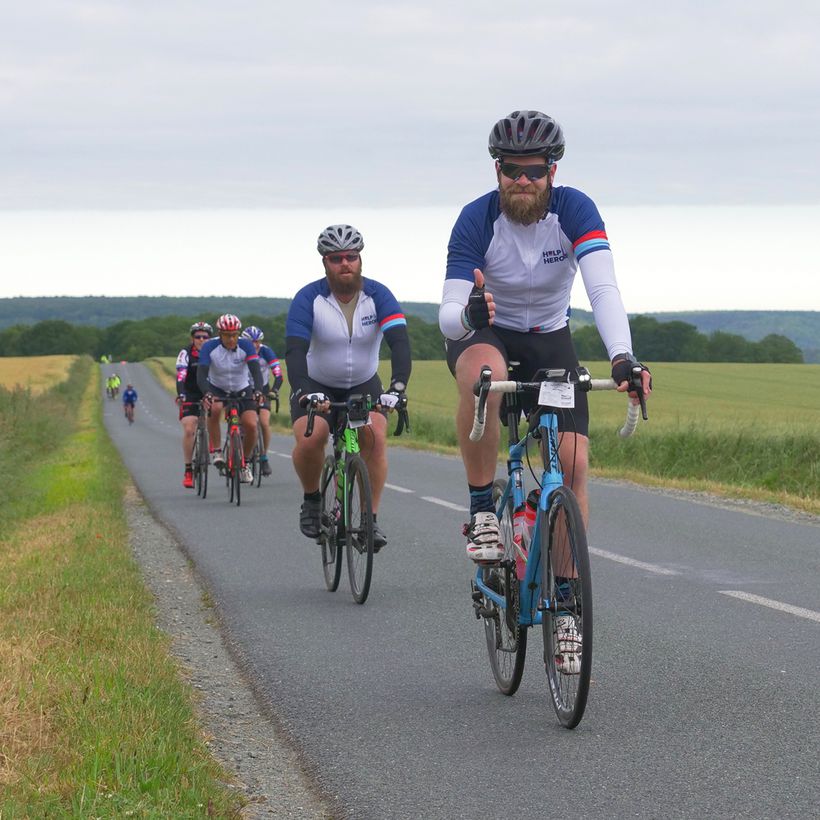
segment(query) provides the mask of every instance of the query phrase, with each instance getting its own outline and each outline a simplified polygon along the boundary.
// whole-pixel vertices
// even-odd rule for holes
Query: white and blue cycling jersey
[[[200,350],[199,359],[199,367],[209,367],[208,374],[208,384],[227,392],[238,392],[252,385],[252,379],[247,365],[249,361],[258,360],[258,355],[251,341],[247,339],[239,338],[237,346],[234,350],[230,350],[224,346],[218,337],[205,342]]]
[[[593,201],[579,190],[564,186],[553,189],[547,215],[533,225],[522,225],[512,222],[501,211],[498,190],[492,191],[464,207],[454,226],[448,247],[447,269],[439,318],[441,330],[447,338],[457,340],[471,335],[462,324],[461,316],[474,284],[474,268],[482,270],[487,291],[493,295],[496,309],[494,322],[498,327],[521,332],[552,332],[567,325],[571,291],[576,272],[580,269],[599,332],[611,359],[618,353],[631,353],[631,336],[628,321],[615,278],[613,260],[603,221]]]
[[[406,319],[397,300],[387,287],[373,280],[364,278],[352,322],[352,331],[326,279],[322,278],[300,289],[291,305],[286,324],[286,337],[297,337],[309,342],[307,357],[308,374],[311,379],[329,387],[344,389],[366,382],[377,373],[379,349],[383,333],[394,327],[406,326]]]
[[[258,352],[260,368],[262,375],[262,382],[266,388],[269,384],[271,372],[275,379],[280,379],[282,375],[280,360],[272,349],[267,345],[261,344]]]

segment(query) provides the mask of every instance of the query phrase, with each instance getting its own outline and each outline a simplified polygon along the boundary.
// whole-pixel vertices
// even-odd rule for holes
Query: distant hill
[[[136,320],[157,316],[203,316],[212,320],[223,313],[247,314],[275,316],[288,311],[291,300],[284,298],[254,297],[147,297],[115,297],[90,296],[86,297],[28,297],[0,298],[0,330],[13,325],[30,325],[45,320],[62,320],[72,324],[105,327],[127,319]],[[438,304],[406,302],[403,306],[406,312],[428,322],[437,322]]]
[[[0,299],[0,330],[14,324],[30,325],[48,319],[60,319],[73,324],[106,327],[126,319],[142,319],[154,316],[201,316],[213,319],[223,312],[272,316],[286,312],[290,304],[290,299],[261,297],[21,297]],[[806,362],[820,362],[820,311],[703,311],[699,312],[662,312],[645,314],[662,322],[682,321],[695,326],[700,333],[709,334],[717,330],[742,336],[751,341],[757,341],[772,333],[788,337],[802,350]],[[437,323],[438,303],[403,302],[404,311],[429,323]],[[588,310],[572,309],[571,324],[577,327],[592,323],[592,315]]]

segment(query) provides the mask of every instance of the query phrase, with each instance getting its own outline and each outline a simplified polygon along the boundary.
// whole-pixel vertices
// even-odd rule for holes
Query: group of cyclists
[[[519,110],[499,120],[491,129],[488,146],[494,165],[497,187],[463,207],[450,236],[439,322],[445,341],[447,363],[458,389],[457,431],[470,502],[470,519],[464,528],[467,556],[477,563],[491,563],[504,557],[491,491],[498,459],[500,393],[489,396],[486,434],[477,442],[469,441],[474,409],[474,387],[480,368],[488,364],[496,378],[530,379],[541,368],[575,369],[579,365],[568,326],[570,292],[576,272],[580,271],[619,391],[638,397],[628,378],[639,367],[644,398],[652,391],[649,371],[633,356],[629,324],[616,281],[612,256],[604,223],[592,199],[574,188],[554,186],[557,164],[565,150],[564,132],[556,120],[536,110]],[[313,540],[319,535],[320,505],[319,480],[332,421],[317,415],[313,435],[305,436],[308,403],[322,411],[356,393],[373,395],[375,404],[360,442],[372,485],[375,545],[381,549],[388,540],[378,523],[378,509],[387,474],[386,415],[404,397],[412,367],[406,318],[398,301],[386,286],[362,275],[363,236],[353,225],[335,224],[324,229],[316,241],[324,275],[296,292],[287,316],[285,347],[294,446],[291,459],[304,493],[298,522],[302,533]],[[216,466],[221,464],[219,409],[226,396],[240,397],[246,457],[254,447],[259,412],[264,449],[268,448],[270,399],[277,396],[283,380],[279,361],[258,327],[243,328],[235,314],[224,314],[216,322],[216,332],[204,321],[191,326],[191,344],[180,352],[177,362],[177,390],[184,433],[185,487],[192,487],[191,458],[199,401],[212,409],[209,424],[211,459]],[[559,424],[565,479],[577,495],[584,520],[588,524],[588,411],[586,395],[579,393],[570,425]],[[390,347],[391,375],[386,391],[377,372],[379,347],[383,337]],[[251,481],[249,467],[241,480]]]
[[[106,379],[106,393],[110,399],[114,399],[119,391],[121,384],[121,380],[117,373],[111,373]]]

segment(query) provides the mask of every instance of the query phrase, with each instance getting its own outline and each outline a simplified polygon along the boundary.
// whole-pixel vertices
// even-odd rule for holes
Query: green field
[[[625,442],[615,434],[625,416],[625,397],[612,391],[590,394],[591,465],[598,475],[627,478],[645,483],[678,486],[775,501],[820,514],[820,365],[651,363],[655,390],[649,402],[649,422],[641,423],[636,434]],[[454,422],[456,399],[454,383],[443,361],[415,362],[409,389],[412,434],[399,443],[414,446],[453,449],[457,446]],[[594,378],[608,377],[609,365],[604,362],[587,364]],[[159,359],[171,385],[174,360]],[[285,403],[277,425],[288,426]],[[385,380],[389,374],[389,363],[383,362],[380,369]]]

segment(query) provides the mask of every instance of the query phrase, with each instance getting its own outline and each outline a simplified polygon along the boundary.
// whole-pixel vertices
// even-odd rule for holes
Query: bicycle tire
[[[332,592],[337,590],[341,577],[343,545],[338,542],[338,525],[340,511],[338,507],[336,464],[333,456],[327,456],[323,465],[320,482],[321,503],[320,516],[320,529],[319,542],[321,549],[324,579],[327,589]]]
[[[207,490],[208,452],[207,435],[204,429],[198,426],[195,433],[194,445],[192,457],[192,465],[197,495],[203,498],[206,496]]]
[[[515,694],[521,683],[526,656],[528,629],[519,623],[520,588],[515,571],[515,552],[513,542],[513,502],[510,496],[499,521],[499,530],[505,553],[503,561],[499,565],[488,567],[484,572],[484,581],[506,598],[507,606],[503,611],[488,601],[484,606],[491,614],[483,618],[487,648],[492,672],[498,689],[507,696]],[[504,493],[507,479],[497,479],[493,485],[493,500],[496,505]],[[510,582],[509,595],[507,589],[508,578]]]
[[[345,522],[346,534],[348,572],[352,595],[357,604],[363,604],[368,596],[372,578],[373,554],[373,528],[371,488],[366,464],[360,455],[353,455],[347,460],[345,489],[347,518]]]
[[[253,467],[254,483],[257,488],[261,487],[262,477],[262,456],[263,452],[261,427],[257,427],[257,436],[253,453]]]
[[[233,488],[232,497],[238,507],[241,505],[241,470],[243,462],[243,453],[241,437],[238,431],[234,431],[231,435],[232,458],[233,466],[231,479]]]
[[[541,512],[541,602],[545,668],[553,706],[560,723],[569,729],[576,727],[583,716],[587,701],[592,667],[593,617],[591,575],[587,540],[580,508],[573,492],[568,487],[560,487],[551,492],[547,513]],[[555,639],[555,619],[564,613],[569,613],[574,617],[582,648],[579,664],[576,653],[561,654]],[[571,593],[563,603],[558,602],[554,592],[556,576],[570,578]]]

